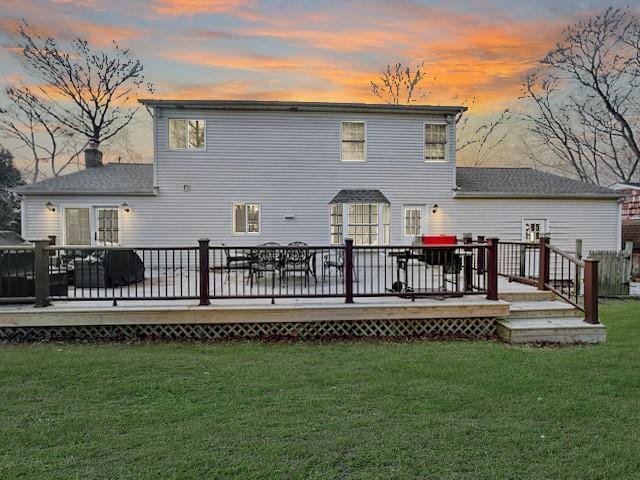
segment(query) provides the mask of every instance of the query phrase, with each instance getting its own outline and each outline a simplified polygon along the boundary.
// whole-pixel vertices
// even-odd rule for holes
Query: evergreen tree
[[[14,164],[13,159],[13,155],[6,149],[0,145],[0,230],[9,230],[20,231],[20,203],[17,197],[11,190],[24,184],[21,173]]]

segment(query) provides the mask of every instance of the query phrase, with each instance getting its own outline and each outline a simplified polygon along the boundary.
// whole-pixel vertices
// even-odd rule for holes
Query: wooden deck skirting
[[[85,340],[149,338],[171,340],[210,340],[232,338],[256,338],[281,337],[304,338],[341,337],[403,337],[462,336],[470,338],[486,338],[495,335],[496,319],[509,316],[509,304],[501,301],[496,302],[450,299],[442,302],[384,303],[273,305],[193,306],[94,307],[51,307],[47,309],[35,309],[27,307],[0,310],[0,341]]]

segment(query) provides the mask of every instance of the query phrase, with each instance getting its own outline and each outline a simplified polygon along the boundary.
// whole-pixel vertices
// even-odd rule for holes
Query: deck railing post
[[[540,239],[539,258],[538,279],[538,290],[545,290],[550,278],[550,258],[548,246],[549,244],[549,236],[541,236]]]
[[[209,294],[209,273],[210,269],[209,262],[209,239],[198,239],[199,247],[199,296],[200,300],[199,305],[202,306],[210,305]]]
[[[487,258],[487,300],[498,300],[498,246],[498,238],[488,238],[486,242]]]
[[[585,322],[593,324],[599,324],[598,309],[598,260],[592,259],[584,259],[584,298]]]
[[[344,276],[343,274],[344,281],[345,303],[353,303],[353,239],[346,238],[344,248],[345,248],[344,261]]]
[[[473,290],[473,286],[472,266],[473,262],[473,248],[464,248],[464,290],[468,292]],[[473,241],[471,233],[463,233],[463,244],[471,244]]]
[[[49,252],[47,248],[50,244],[49,238],[45,240],[38,240],[34,241],[34,294],[35,299],[34,303],[34,307],[45,307],[50,305],[49,298],[50,281],[49,274]]]

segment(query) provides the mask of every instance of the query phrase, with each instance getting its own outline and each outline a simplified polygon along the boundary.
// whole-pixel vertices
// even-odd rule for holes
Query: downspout
[[[27,211],[27,201],[26,196],[22,195],[20,201],[21,226],[21,237],[26,240],[28,239],[27,218],[26,209]]]

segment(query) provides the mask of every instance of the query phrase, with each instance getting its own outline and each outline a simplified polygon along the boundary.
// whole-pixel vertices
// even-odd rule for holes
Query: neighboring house
[[[640,220],[640,183],[616,183],[610,187],[625,196],[622,202],[622,209],[621,214],[623,220]]]
[[[464,107],[249,101],[192,101],[146,100],[141,102],[153,111],[155,152],[153,165],[114,164],[93,166],[82,171],[18,188],[22,198],[23,236],[31,240],[56,235],[58,244],[73,245],[117,244],[128,246],[193,246],[198,238],[207,237],[215,244],[253,245],[269,241],[284,243],[301,240],[314,245],[341,244],[347,235],[358,244],[409,244],[418,234],[493,235],[506,241],[537,240],[541,234],[550,233],[555,245],[572,251],[576,237],[583,239],[585,253],[591,249],[617,249],[620,244],[619,192],[530,169],[496,168],[456,168],[456,116]]]
[[[622,243],[629,241],[633,242],[633,251],[632,274],[634,278],[640,277],[640,183],[617,183],[610,187],[624,195],[621,211],[622,219]]]

